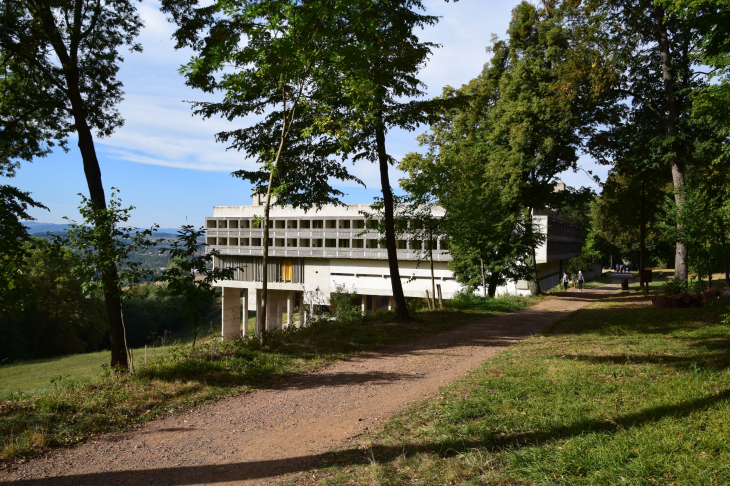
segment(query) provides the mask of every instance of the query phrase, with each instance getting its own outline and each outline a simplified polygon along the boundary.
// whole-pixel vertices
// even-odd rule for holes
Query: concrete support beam
[[[295,295],[294,291],[287,291],[287,303],[286,301],[287,308],[287,327],[293,327],[294,322],[293,318],[294,308]]]
[[[241,306],[240,289],[223,287],[222,292],[222,339],[235,339],[241,337]]]
[[[255,289],[256,307],[256,334],[258,335],[259,330],[261,322],[261,315],[262,317],[261,306],[262,293],[261,289]]]
[[[363,315],[367,312],[367,296],[363,295],[361,301],[361,311]]]
[[[248,329],[248,317],[249,313],[248,309],[249,301],[249,289],[243,289],[243,296],[242,319],[242,331],[244,336]]]
[[[388,309],[389,311],[393,310],[394,304],[394,300],[392,296],[389,296],[388,299]]]

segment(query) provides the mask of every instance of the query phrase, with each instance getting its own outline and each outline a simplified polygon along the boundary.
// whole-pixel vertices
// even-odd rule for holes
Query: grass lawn
[[[0,379],[15,377],[16,386],[8,386],[7,390],[17,390],[22,382],[27,392],[13,393],[0,400],[0,467],[14,458],[36,454],[53,446],[70,445],[84,440],[93,434],[125,429],[152,418],[187,409],[200,403],[233,395],[286,378],[294,374],[311,371],[351,355],[449,329],[485,316],[518,310],[540,300],[536,298],[507,297],[494,299],[475,298],[460,302],[450,302],[444,311],[419,311],[412,322],[393,324],[390,311],[369,315],[362,322],[351,324],[327,321],[288,333],[270,333],[267,345],[263,349],[255,338],[223,341],[213,335],[205,338],[192,350],[190,344],[168,347],[146,367],[141,365],[140,352],[135,352],[136,373],[99,372],[108,358],[104,352],[0,367]],[[63,380],[49,384],[53,376],[65,376]]]
[[[635,291],[602,300],[559,321],[542,335],[527,340],[490,360],[458,382],[443,389],[439,397],[422,402],[390,419],[383,431],[363,439],[360,447],[333,453],[323,468],[293,480],[302,484],[392,485],[413,484],[446,485],[550,485],[567,484],[590,485],[710,485],[730,484],[730,326],[719,317],[728,311],[730,302],[721,300],[700,309],[659,309],[646,304],[649,297]]]

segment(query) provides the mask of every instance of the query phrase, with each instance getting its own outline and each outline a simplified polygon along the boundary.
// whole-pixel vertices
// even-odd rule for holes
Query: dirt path
[[[573,291],[520,312],[488,318],[453,330],[344,361],[317,372],[290,380],[271,388],[228,399],[150,423],[131,433],[111,436],[72,448],[60,450],[22,465],[12,471],[0,472],[0,481],[18,485],[129,485],[266,484],[285,474],[307,470],[315,464],[337,460],[335,449],[350,445],[354,438],[366,431],[376,428],[391,415],[414,401],[424,398],[507,347],[529,337],[560,318],[616,290],[616,285],[580,292]]]

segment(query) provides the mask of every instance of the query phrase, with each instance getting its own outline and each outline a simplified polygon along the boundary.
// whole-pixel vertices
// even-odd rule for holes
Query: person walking
[[[579,291],[582,291],[582,289],[584,281],[584,276],[582,273],[582,271],[579,271],[577,281],[578,279],[578,285]]]
[[[568,288],[569,278],[567,274],[568,273],[564,273],[563,278],[563,283],[564,289],[566,292]]]

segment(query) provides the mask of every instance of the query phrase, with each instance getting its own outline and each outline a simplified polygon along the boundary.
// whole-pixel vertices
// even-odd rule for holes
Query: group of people
[[[583,284],[585,280],[584,276],[580,270],[577,275],[573,275],[574,288],[577,284],[579,291],[582,291]],[[562,279],[564,290],[567,291],[569,282],[570,282],[570,278],[567,273],[564,273]]]
[[[615,267],[616,272],[619,273],[626,273],[630,272],[630,268],[629,265],[621,264],[616,264]]]

